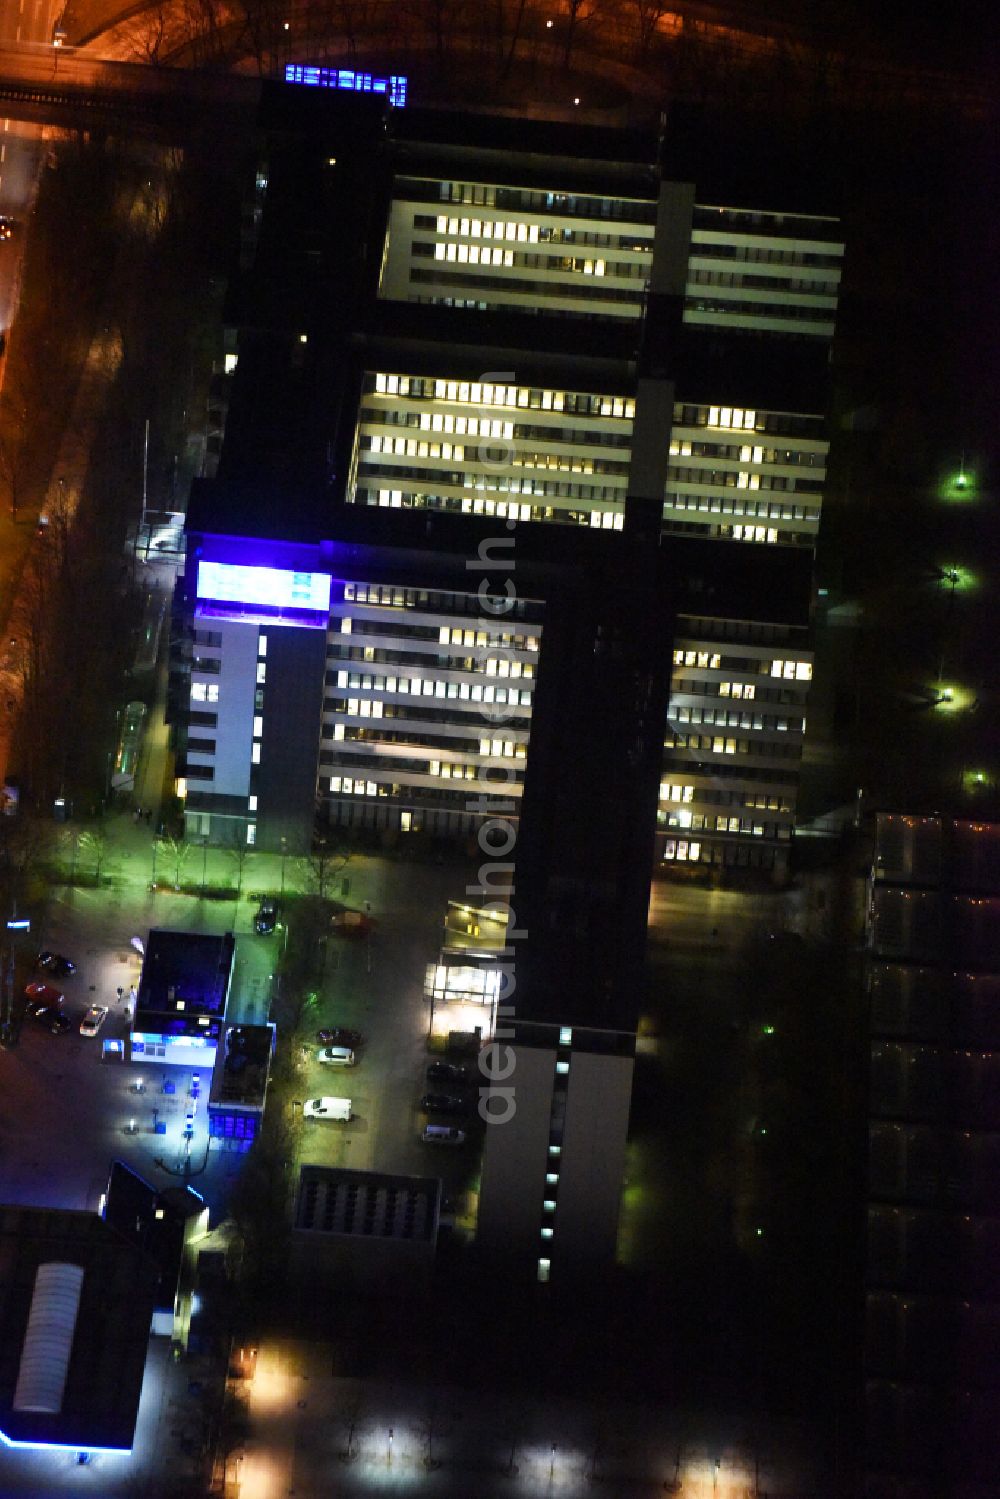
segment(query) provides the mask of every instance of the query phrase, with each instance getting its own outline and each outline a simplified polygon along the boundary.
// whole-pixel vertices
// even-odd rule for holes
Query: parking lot
[[[45,948],[71,957],[78,971],[65,979],[33,974],[62,991],[70,1030],[55,1036],[26,1016],[16,1045],[0,1053],[0,1164],[4,1201],[96,1209],[113,1158],[121,1159],[156,1184],[187,1178],[208,1202],[215,1225],[243,1157],[207,1144],[207,1102],[211,1079],[207,1069],[200,1075],[197,1101],[192,1100],[192,1070],[105,1060],[103,1042],[128,1036],[128,990],[138,983],[141,959],[130,943],[156,925],[206,933],[236,929],[237,947],[228,1017],[257,1024],[267,1020],[281,944],[295,939],[293,898],[286,901],[292,929],[261,937],[252,930],[256,901],[212,901],[148,889],[123,881],[103,891],[60,886],[21,944],[25,956]],[[352,1100],[350,1124],[310,1121],[302,1125],[300,1162],[443,1176],[446,1196],[458,1195],[475,1177],[478,1135],[473,1122],[468,1145],[459,1149],[428,1146],[420,1138],[426,1119],[417,1108],[426,1083],[428,1011],[422,997],[424,966],[436,956],[446,900],[464,893],[464,870],[365,857],[351,862],[353,893],[372,904],[377,926],[371,941],[329,938],[315,1024],[349,1026],[364,1033],[355,1068],[324,1067],[314,1059],[318,1046],[311,1031],[300,1101],[329,1094]],[[80,1036],[79,1021],[90,1004],[107,1005],[109,1013],[96,1038]],[[193,1105],[192,1135],[184,1134]]]

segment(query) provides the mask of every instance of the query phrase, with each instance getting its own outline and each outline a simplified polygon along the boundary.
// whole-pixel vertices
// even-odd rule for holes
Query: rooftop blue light
[[[379,76],[352,70],[328,68],[301,64],[285,64],[285,82],[348,91],[386,95],[391,105],[400,109],[406,105],[407,79],[405,75]]]
[[[201,559],[198,564],[197,592],[199,600],[209,600],[236,606],[248,605],[276,611],[303,610],[326,615],[329,611],[331,580],[329,574],[259,566],[238,565]]]

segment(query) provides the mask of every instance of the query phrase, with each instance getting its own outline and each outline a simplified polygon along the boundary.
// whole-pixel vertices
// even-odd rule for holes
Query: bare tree
[[[237,875],[237,897],[241,897],[246,863],[247,858],[251,851],[240,829],[236,827],[231,836],[231,845],[227,851],[229,858],[235,863]]]
[[[29,425],[29,406],[23,391],[11,381],[5,383],[0,404],[0,474],[7,489],[12,519],[17,521],[27,482],[34,461],[28,437]]]
[[[569,69],[573,47],[576,40],[578,28],[593,18],[598,8],[598,0],[565,0],[567,13],[564,40],[563,65],[565,69]]]
[[[173,867],[174,873],[174,889],[179,891],[183,869],[193,849],[193,845],[180,838],[170,835],[166,835],[159,840],[158,846]]]
[[[308,880],[314,892],[322,899],[326,899],[329,883],[343,871],[350,859],[350,852],[329,847],[324,839],[317,839],[313,851],[306,859],[306,871]]]
[[[79,846],[82,851],[90,855],[94,863],[94,876],[95,884],[100,885],[102,873],[109,850],[107,834],[104,826],[100,824],[95,828],[82,831],[79,838]]]
[[[635,30],[637,52],[642,58],[648,52],[662,20],[673,8],[671,0],[632,0],[631,9]]]

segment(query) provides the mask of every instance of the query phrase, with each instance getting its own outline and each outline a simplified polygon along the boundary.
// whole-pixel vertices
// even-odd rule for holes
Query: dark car
[[[47,951],[43,951],[38,954],[36,961],[36,967],[44,970],[56,977],[68,977],[74,975],[76,971],[76,965],[67,957],[58,953]]]
[[[279,917],[279,908],[277,902],[265,898],[261,902],[255,917],[255,929],[258,934],[269,935],[275,931]]]
[[[319,1029],[316,1034],[318,1042],[325,1046],[339,1046],[355,1049],[364,1044],[365,1038],[361,1033],[353,1029],[344,1027],[335,1027],[327,1029]]]
[[[468,1080],[468,1072],[464,1066],[445,1062],[435,1061],[428,1066],[426,1072],[426,1079],[430,1083],[465,1084]]]
[[[455,1095],[436,1093],[427,1093],[420,1100],[420,1110],[426,1113],[433,1113],[456,1116],[464,1116],[468,1114],[468,1103],[465,1098]]]
[[[53,1034],[62,1034],[71,1029],[72,1021],[57,1009],[49,1006],[38,1006],[32,1011],[33,1018],[37,1023],[43,1026]]]

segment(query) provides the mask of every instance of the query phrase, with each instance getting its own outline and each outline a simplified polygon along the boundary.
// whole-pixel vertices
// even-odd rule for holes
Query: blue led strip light
[[[391,105],[398,108],[405,107],[407,92],[407,76],[401,75],[377,76],[363,72],[343,69],[323,68],[313,65],[287,64],[285,68],[285,82],[356,92],[386,95]]]

